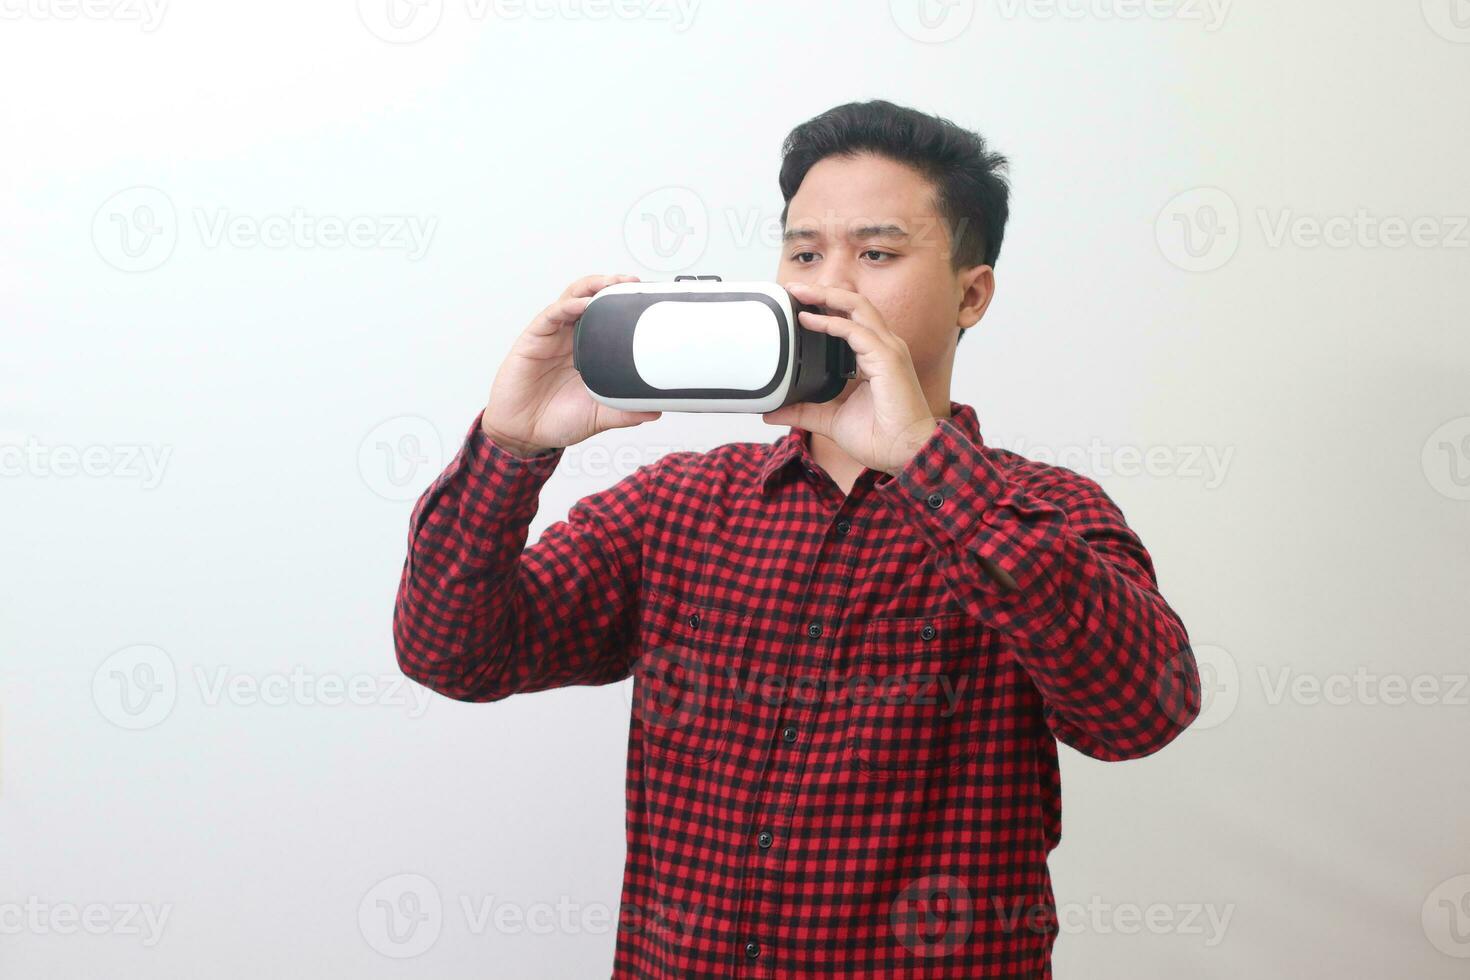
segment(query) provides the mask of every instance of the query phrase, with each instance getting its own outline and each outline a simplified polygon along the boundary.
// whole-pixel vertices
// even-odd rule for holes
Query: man
[[[399,661],[407,676],[451,698],[479,702],[561,686],[636,680],[627,758],[627,854],[614,977],[1048,977],[1057,923],[1046,858],[1061,837],[1057,739],[1098,760],[1138,759],[1170,743],[1199,713],[1199,680],[1184,625],[1160,595],[1148,552],[1094,480],[984,445],[972,407],[949,400],[954,348],[989,306],[1008,206],[1003,160],[978,136],[937,117],[878,101],[835,107],[788,135],[780,177],[785,241],[777,279],[820,312],[803,314],[803,326],[847,340],[860,370],[834,402],[788,406],[762,416],[791,430],[773,443],[730,443],[705,453],[675,452],[578,503],[525,549],[539,490],[568,446],[606,429],[639,425],[658,413],[613,411],[593,402],[571,364],[572,325],[597,289],[632,276],[589,276],[574,283],[516,339],[460,452],[417,504],[394,617]]]

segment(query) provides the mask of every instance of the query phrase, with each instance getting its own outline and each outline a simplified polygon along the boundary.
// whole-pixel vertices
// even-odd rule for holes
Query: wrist
[[[917,421],[906,429],[902,441],[906,447],[901,459],[887,467],[884,471],[896,478],[908,465],[933,436],[939,426],[939,420],[936,416]]]
[[[521,458],[529,458],[546,452],[552,448],[525,442],[505,435],[499,432],[482,417],[481,432],[494,444],[511,455]]]

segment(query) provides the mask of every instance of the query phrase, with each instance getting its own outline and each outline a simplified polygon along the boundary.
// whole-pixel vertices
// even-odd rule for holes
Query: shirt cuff
[[[1046,503],[1032,500],[991,461],[983,450],[953,421],[945,417],[915,455],[897,474],[874,482],[879,493],[926,541],[946,565],[957,555],[968,555],[962,564],[978,560],[984,573],[964,577],[965,601],[980,602],[1009,631],[1048,636],[1058,616],[1066,613],[1057,602],[1062,585],[1054,530],[1065,523],[1065,514]]]
[[[563,448],[550,449],[529,457],[521,457],[496,444],[481,428],[481,415],[477,413],[456,455],[420,498],[410,522],[411,534],[416,537],[431,512],[442,509],[441,503],[453,507],[457,534],[462,542],[478,552],[487,549],[505,526],[532,520],[539,502],[539,490],[555,470],[564,452]]]
[[[1011,483],[951,418],[940,418],[934,431],[897,475],[880,477],[875,486],[889,503],[919,527],[922,533],[934,544],[952,543],[965,546],[980,530],[990,509],[1007,501],[1011,490]]]

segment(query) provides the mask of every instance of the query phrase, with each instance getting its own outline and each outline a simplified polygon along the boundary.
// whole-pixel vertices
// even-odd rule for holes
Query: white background
[[[987,441],[1093,474],[1123,507],[1195,641],[1210,698],[1199,723],[1156,757],[1108,765],[1063,749],[1064,839],[1051,861],[1062,921],[1057,978],[1461,978],[1470,967],[1470,716],[1466,627],[1470,517],[1470,8],[1463,0],[993,3],[846,3],[484,7],[467,0],[433,0],[395,29],[380,3],[252,3],[0,0],[0,463],[0,976],[11,977],[598,977],[610,971],[622,861],[626,683],[461,705],[410,687],[396,672],[389,625],[412,502],[468,431],[508,343],[572,279],[588,273],[774,275],[780,140],[791,127],[840,101],[884,97],[975,127],[1012,158],[1014,205],[991,311],[959,349],[953,397],[976,406]],[[532,537],[575,501],[667,451],[780,435],[753,416],[675,416],[577,448],[546,487]],[[423,912],[413,937],[383,935],[381,900]],[[335,246],[310,232],[361,218],[359,243]],[[1345,234],[1330,245],[1311,235],[1313,221]],[[1420,240],[1383,245],[1417,222]]]

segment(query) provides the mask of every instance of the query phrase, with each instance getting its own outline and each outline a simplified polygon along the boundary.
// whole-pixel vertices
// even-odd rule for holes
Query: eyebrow
[[[900,226],[892,224],[869,225],[849,230],[848,237],[854,239],[875,237],[898,238],[905,239],[909,237],[908,232]],[[787,230],[783,234],[783,243],[798,240],[814,240],[822,237],[822,233],[817,229],[800,228]]]

